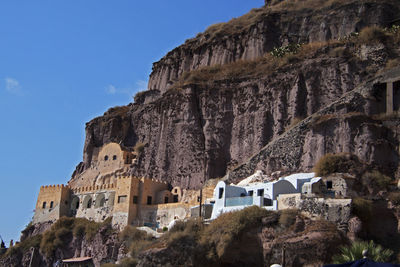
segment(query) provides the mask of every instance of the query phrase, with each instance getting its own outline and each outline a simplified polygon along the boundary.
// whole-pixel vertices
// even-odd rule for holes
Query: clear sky
[[[0,218],[0,234],[8,246],[9,239],[19,239],[20,231],[31,221],[40,185],[67,183],[75,167],[82,159],[85,123],[97,116],[101,115],[112,106],[128,104],[136,92],[146,89],[152,63],[186,40],[205,30],[211,24],[225,21],[244,14],[252,8],[263,6],[263,0],[205,0],[201,1],[187,0],[154,0],[148,1],[119,0],[1,0],[0,5]]]

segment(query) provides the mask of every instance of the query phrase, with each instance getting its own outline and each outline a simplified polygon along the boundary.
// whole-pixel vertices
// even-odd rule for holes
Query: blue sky
[[[31,219],[40,185],[67,183],[75,167],[82,159],[85,123],[97,116],[101,115],[112,106],[128,104],[136,92],[146,89],[152,63],[158,60],[169,51],[214,23],[227,21],[263,4],[263,0],[205,0],[201,1],[181,0],[155,0],[151,1],[121,0],[41,0],[32,1],[1,0],[0,5],[0,210],[0,233],[7,245],[10,239],[19,239],[20,232]]]

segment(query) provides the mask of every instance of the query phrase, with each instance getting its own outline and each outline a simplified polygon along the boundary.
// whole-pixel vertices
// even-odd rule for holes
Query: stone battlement
[[[89,186],[73,188],[72,191],[75,193],[92,192],[102,190],[111,190],[116,188],[116,185],[114,184],[105,184],[101,185]]]

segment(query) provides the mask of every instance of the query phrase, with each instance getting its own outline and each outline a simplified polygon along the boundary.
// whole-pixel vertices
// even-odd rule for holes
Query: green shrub
[[[138,229],[135,227],[128,225],[120,232],[118,236],[120,241],[122,242],[128,247],[133,243],[140,240],[144,240],[148,238],[148,236],[146,232]]]
[[[274,57],[280,58],[286,56],[284,55],[296,54],[299,50],[301,48],[301,44],[290,44],[286,46],[276,47],[274,47],[270,54]]]
[[[247,230],[256,227],[261,226],[262,222],[261,219],[267,216],[271,212],[256,206],[252,206],[239,211],[222,214],[207,227],[201,234],[200,244],[206,248],[207,253],[207,258],[215,260],[222,257],[226,253],[227,249],[232,242],[237,239]]]
[[[368,249],[368,258],[374,261],[379,262],[389,262],[390,259],[393,253],[393,251],[386,249],[379,245],[376,245],[372,240],[368,242],[364,241],[354,242],[349,246],[344,246],[340,248],[341,253],[332,257],[334,264],[339,264],[357,260],[362,259],[363,257],[362,253],[364,249]]]
[[[29,237],[15,245],[9,248],[4,255],[0,256],[0,258],[3,257],[11,257],[20,254],[22,254],[30,250],[32,247],[38,249],[40,246],[42,235],[40,234],[30,237]]]
[[[134,151],[138,154],[141,154],[143,152],[145,145],[145,144],[139,142],[137,143],[136,143],[134,147]]]
[[[48,256],[52,255],[56,249],[64,247],[69,244],[73,237],[81,238],[85,237],[86,239],[91,240],[101,227],[106,227],[110,234],[112,230],[111,225],[111,217],[107,219],[102,223],[98,223],[82,218],[62,217],[54,223],[51,228],[44,233],[40,243],[40,250]]]
[[[392,192],[390,193],[389,193],[388,197],[391,202],[395,205],[400,205],[400,192]]]
[[[168,231],[168,227],[163,226],[165,227],[162,228],[163,232],[164,232]]]
[[[283,226],[284,228],[288,228],[294,224],[296,220],[296,217],[298,213],[298,211],[294,209],[285,209],[287,210],[283,210],[280,212],[279,221],[279,225]]]
[[[357,171],[358,167],[359,167],[360,163],[356,157],[352,155],[345,153],[331,154],[329,153],[320,158],[314,167],[314,171],[317,176],[325,176],[333,173],[340,172],[348,172]]]
[[[361,198],[356,198],[352,200],[352,213],[359,217],[363,222],[368,222],[372,216],[373,214],[373,202],[370,200],[365,199]]]
[[[377,190],[387,190],[392,180],[391,178],[375,170],[375,171],[365,173],[362,177],[362,181],[364,185],[370,188]]]
[[[358,37],[358,42],[362,44],[372,44],[384,42],[387,38],[387,36],[384,30],[383,29],[376,26],[372,26],[370,27],[366,27],[363,29],[361,31]]]

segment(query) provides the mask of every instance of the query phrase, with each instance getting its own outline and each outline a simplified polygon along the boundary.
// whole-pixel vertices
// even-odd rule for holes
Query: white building
[[[270,210],[278,210],[278,203],[277,198],[279,195],[286,194],[300,193],[307,194],[314,193],[313,188],[319,188],[312,185],[317,183],[322,179],[319,177],[315,177],[315,173],[298,173],[285,177],[278,179],[280,180],[269,182],[261,182],[245,184],[241,183],[237,185],[227,185],[224,181],[220,181],[216,186],[214,190],[214,204],[211,219],[214,219],[223,213],[242,209],[249,206],[255,205]]]

